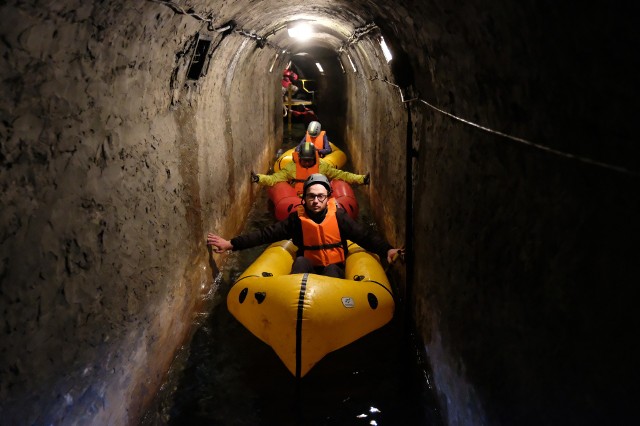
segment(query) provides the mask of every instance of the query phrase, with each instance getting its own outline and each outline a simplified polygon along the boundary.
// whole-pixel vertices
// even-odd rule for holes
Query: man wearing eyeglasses
[[[272,186],[279,182],[283,182],[287,181],[293,183],[296,187],[298,194],[302,194],[302,184],[309,176],[316,173],[320,173],[326,176],[330,179],[335,179],[342,180],[350,184],[361,184],[368,185],[370,180],[369,172],[365,175],[361,175],[348,172],[338,169],[332,166],[324,160],[318,157],[317,148],[310,142],[305,142],[298,151],[293,152],[293,161],[287,164],[279,171],[271,175],[255,174],[252,170],[251,175],[252,181],[261,185]]]
[[[390,263],[401,250],[393,247],[383,239],[352,219],[342,208],[338,207],[331,195],[331,187],[328,178],[321,174],[312,174],[304,183],[302,205],[286,219],[265,228],[227,240],[212,233],[208,233],[207,244],[212,245],[218,254],[228,250],[240,250],[290,238],[299,249],[291,273],[314,273],[344,279],[344,263],[347,252],[347,240],[352,241],[365,249],[378,255]]]

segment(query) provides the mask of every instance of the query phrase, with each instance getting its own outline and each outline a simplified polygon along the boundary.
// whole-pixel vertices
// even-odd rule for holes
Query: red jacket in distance
[[[293,83],[291,82],[298,79],[298,75],[292,71],[288,69],[283,70],[282,85],[285,88],[289,88],[287,87]]]

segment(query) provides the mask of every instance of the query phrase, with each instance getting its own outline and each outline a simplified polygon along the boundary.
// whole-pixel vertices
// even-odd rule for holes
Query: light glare
[[[385,42],[383,37],[381,37],[381,39],[380,44],[384,55],[387,62],[388,64],[392,59],[392,55]]]
[[[295,38],[301,41],[308,40],[312,34],[312,30],[309,24],[304,23],[300,23],[288,28],[288,33],[290,37]]]
[[[357,71],[355,66],[352,60],[352,59],[348,53],[347,55],[348,59],[350,63],[354,73],[358,72]]]

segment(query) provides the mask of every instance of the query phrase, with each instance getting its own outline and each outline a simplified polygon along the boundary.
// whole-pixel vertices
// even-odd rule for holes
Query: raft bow
[[[231,288],[227,297],[227,306],[232,315],[259,339],[271,346],[290,372],[297,378],[303,377],[326,355],[353,342],[388,323],[392,319],[395,306],[391,287],[377,256],[350,242],[346,260],[345,275],[349,279],[341,279],[314,274],[289,274],[297,248],[290,240],[271,244],[243,273]]]

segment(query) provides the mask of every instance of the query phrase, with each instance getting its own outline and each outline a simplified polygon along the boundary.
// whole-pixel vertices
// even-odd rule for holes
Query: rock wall
[[[434,1],[428,3],[378,4],[373,13],[395,55],[388,72],[402,89],[409,110],[403,113],[398,94],[384,83],[385,66],[376,66],[364,42],[349,50],[359,72],[347,68],[348,87],[347,140],[373,142],[371,147],[356,151],[354,163],[373,165],[372,204],[378,207],[379,221],[392,242],[403,244],[406,153],[412,154],[413,225],[406,237],[416,248],[404,299],[413,303],[414,321],[425,343],[445,418],[449,424],[579,424],[626,423],[632,416],[633,379],[627,373],[637,354],[627,340],[635,328],[630,295],[638,273],[639,201],[632,195],[638,180],[638,144],[626,111],[632,110],[633,65],[627,53],[638,49],[638,38],[629,19],[630,11],[601,4],[575,8],[548,2],[506,2],[454,4]],[[473,126],[455,117],[516,137],[510,138]]]
[[[402,37],[417,76],[415,87],[424,99],[457,116],[541,145],[537,147],[485,132],[444,115],[421,103],[412,103],[415,140],[419,142],[414,210],[415,276],[413,283],[415,317],[426,345],[448,424],[625,424],[632,418],[633,379],[627,373],[638,353],[630,348],[626,339],[638,323],[631,317],[633,302],[627,298],[638,275],[638,199],[631,196],[638,181],[638,148],[632,128],[622,112],[632,105],[630,86],[635,86],[626,52],[638,49],[627,11],[600,5],[575,9],[548,2],[519,2],[468,3],[454,7],[447,3],[431,2],[415,14],[433,17],[419,32]],[[420,49],[414,39],[423,39]]]
[[[270,101],[279,93],[278,78],[258,66],[272,60],[273,49],[259,49],[246,37],[208,31],[206,23],[151,2],[124,3],[46,2],[7,2],[0,9],[3,46],[0,144],[2,215],[0,262],[2,321],[0,388],[1,413],[6,424],[125,424],[135,419],[161,382],[177,348],[189,335],[198,306],[212,287],[217,263],[211,262],[204,244],[206,232],[213,227],[233,233],[239,229],[252,194],[248,172],[251,167],[264,167],[282,131],[279,122],[272,119],[276,105]],[[211,37],[210,62],[206,75],[197,80],[187,80],[188,67],[199,35]]]

